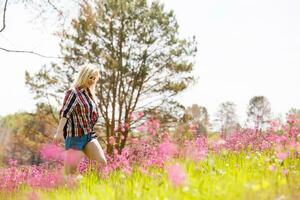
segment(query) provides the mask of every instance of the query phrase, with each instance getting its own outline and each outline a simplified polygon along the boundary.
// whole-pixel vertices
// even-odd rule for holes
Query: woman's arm
[[[67,119],[68,118],[62,117],[59,122],[59,124],[55,135],[54,136],[54,142],[57,142],[55,143],[62,141],[63,139],[63,130],[65,125],[67,121]]]
[[[63,140],[63,130],[67,122],[67,121],[76,105],[76,97],[75,90],[73,89],[71,89],[67,91],[64,98],[63,105],[60,111],[59,116],[60,114],[60,119],[58,127],[55,135],[54,136],[54,142],[58,142]]]

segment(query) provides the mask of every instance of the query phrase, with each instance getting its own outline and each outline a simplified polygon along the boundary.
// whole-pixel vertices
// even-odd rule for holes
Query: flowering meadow
[[[132,200],[137,199],[220,199],[272,199],[276,200],[293,199],[300,199],[300,137],[299,122],[290,115],[285,124],[270,122],[269,128],[263,131],[252,129],[242,129],[225,136],[221,134],[195,135],[192,125],[187,129],[178,129],[172,132],[161,131],[158,123],[148,123],[151,127],[144,125],[143,130],[146,136],[142,137],[130,138],[127,146],[123,149],[122,154],[115,153],[108,157],[108,166],[97,165],[83,158],[78,166],[78,170],[83,178],[77,175],[65,177],[62,172],[62,161],[64,157],[64,148],[53,144],[45,144],[41,150],[45,162],[37,166],[21,166],[14,160],[9,160],[9,166],[3,166],[0,170],[0,199],[26,199],[30,200],[59,199],[128,199]]]

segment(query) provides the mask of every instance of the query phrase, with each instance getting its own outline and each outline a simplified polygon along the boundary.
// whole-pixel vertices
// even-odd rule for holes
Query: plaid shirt
[[[67,136],[72,137],[77,136],[81,136],[92,132],[93,128],[97,121],[99,116],[96,104],[92,98],[90,91],[80,87],[77,87],[70,89],[66,92],[64,100],[63,105],[60,111],[60,118],[64,117],[67,118],[67,122],[63,130],[64,134],[64,139]]]

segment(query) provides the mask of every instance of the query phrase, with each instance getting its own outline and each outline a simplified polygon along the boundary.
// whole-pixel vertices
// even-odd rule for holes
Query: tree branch
[[[57,124],[59,121],[56,117],[53,110],[52,105],[51,106],[49,96],[50,95],[46,94],[46,100],[47,98],[48,105],[50,109],[51,115]]]
[[[60,16],[63,16],[63,12],[56,7],[50,0],[47,0],[47,1],[52,8],[58,12]]]
[[[1,20],[3,20],[2,24],[3,22],[2,27],[0,30],[1,33],[5,28],[6,26],[5,19],[6,21],[6,12],[8,1],[9,0],[6,0],[4,5],[3,14],[3,19]]]
[[[59,59],[63,59],[66,57],[62,57],[48,56],[44,55],[36,52],[23,50],[16,50],[8,49],[1,47],[0,46],[0,50],[5,51],[11,53],[24,53],[36,55],[44,58],[54,58]],[[74,58],[67,58],[70,59],[76,59]]]
[[[36,55],[45,58],[52,58],[65,59],[62,57],[47,56],[36,52],[23,50],[14,50],[1,47],[0,46],[0,50],[12,53],[24,53]],[[0,29],[0,33],[3,32],[6,27],[6,9],[7,11],[8,0],[5,0],[3,11],[2,22],[2,28]],[[52,2],[53,1],[47,0],[48,4],[56,11],[58,12],[61,17],[63,14],[63,12],[56,7]],[[73,59],[75,58],[71,58],[69,59]]]

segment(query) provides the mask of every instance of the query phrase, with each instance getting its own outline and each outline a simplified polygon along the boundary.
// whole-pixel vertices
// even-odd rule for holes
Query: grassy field
[[[52,199],[78,199],[82,200],[101,199],[110,200],[114,199],[131,200],[149,199],[153,200],[158,199],[203,199],[207,200],[226,199],[272,199],[276,200],[291,199],[300,199],[300,158],[288,158],[283,161],[279,160],[270,152],[255,152],[249,153],[243,152],[235,153],[222,150],[220,154],[210,154],[204,159],[198,162],[186,160],[173,160],[169,161],[165,164],[165,168],[151,168],[143,172],[137,168],[133,170],[130,174],[119,171],[112,172],[107,178],[98,178],[97,174],[93,173],[85,174],[81,180],[72,188],[62,186],[53,189],[31,188],[27,186],[23,186],[14,192],[1,192],[0,199]],[[167,170],[168,166],[174,166],[179,164],[181,171],[177,173],[183,173],[180,184],[176,184]]]

